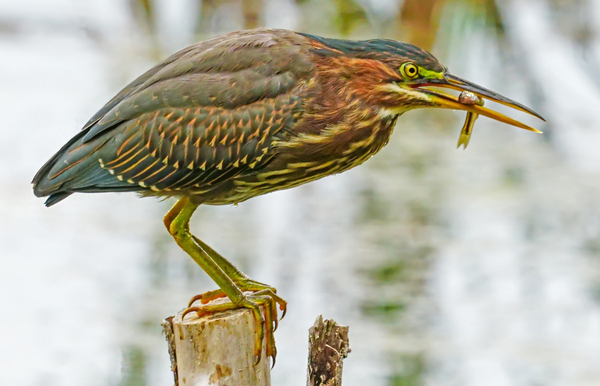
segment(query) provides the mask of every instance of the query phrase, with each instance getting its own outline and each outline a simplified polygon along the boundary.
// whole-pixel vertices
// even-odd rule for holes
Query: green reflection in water
[[[140,347],[131,346],[123,349],[122,367],[123,371],[122,378],[118,386],[143,386],[147,385],[146,372],[146,366],[147,358],[145,353]]]
[[[394,360],[393,369],[393,374],[389,379],[389,386],[418,386],[424,384],[423,379],[423,375],[425,371],[426,360],[423,354],[414,354],[410,355],[404,355],[400,356]]]

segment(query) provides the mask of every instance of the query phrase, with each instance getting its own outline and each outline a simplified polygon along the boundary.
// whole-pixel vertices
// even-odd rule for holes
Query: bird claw
[[[260,285],[246,286],[242,284],[238,284],[238,287],[245,292],[252,292],[255,294],[262,294],[270,296],[279,307],[282,313],[280,320],[285,317],[287,310],[287,302],[282,298],[276,294],[276,289],[265,285]],[[219,289],[217,290],[209,291],[195,296],[188,302],[188,309],[197,301],[200,301],[204,306],[214,300],[227,297],[223,290]]]
[[[182,321],[188,313],[195,312],[199,318],[208,314],[242,308],[248,308],[253,312],[256,325],[256,337],[254,350],[255,366],[261,361],[262,357],[263,339],[265,342],[265,348],[266,356],[271,358],[274,366],[277,352],[275,347],[274,332],[278,328],[277,307],[277,303],[285,313],[287,303],[270,289],[264,289],[254,293],[246,295],[243,298],[237,305],[230,301],[222,303],[209,305],[197,306],[192,307],[193,303],[199,300],[204,304],[206,299],[214,300],[226,296],[220,294],[220,290],[208,292],[204,294],[195,296],[190,300],[188,308],[183,311],[182,316]],[[260,307],[264,307],[264,318],[261,312]]]

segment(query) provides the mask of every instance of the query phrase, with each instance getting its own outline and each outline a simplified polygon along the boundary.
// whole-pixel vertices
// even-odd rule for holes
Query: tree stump
[[[195,313],[189,313],[182,322],[180,311],[175,317],[167,318],[163,324],[163,328],[169,344],[169,350],[176,386],[270,386],[270,360],[266,355],[266,348],[263,343],[261,360],[256,366],[253,353],[256,336],[255,322],[252,312],[247,309],[237,309],[230,311],[215,313],[198,318]]]
[[[314,325],[309,329],[309,349],[307,386],[342,386],[342,370],[343,360],[347,357],[350,352],[348,335],[349,327],[338,325],[334,320],[323,320],[322,315],[318,315]]]

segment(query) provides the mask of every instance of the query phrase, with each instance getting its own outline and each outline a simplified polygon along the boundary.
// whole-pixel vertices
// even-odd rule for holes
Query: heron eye
[[[406,63],[401,66],[401,72],[404,77],[412,79],[416,78],[418,74],[418,68],[415,64],[411,63]]]

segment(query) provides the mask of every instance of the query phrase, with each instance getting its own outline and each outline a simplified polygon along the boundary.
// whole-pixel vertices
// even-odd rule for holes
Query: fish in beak
[[[475,113],[468,111],[466,117],[465,122],[461,131],[458,142],[457,147],[458,149],[463,144],[465,150],[467,148],[474,125],[475,121],[479,115]],[[483,99],[474,94],[469,91],[464,91],[458,96],[458,101],[463,104],[476,104],[482,106],[484,105]]]
[[[448,73],[445,73],[442,79],[423,79],[414,83],[412,87],[427,95],[428,99],[436,106],[443,108],[467,111],[467,117],[459,138],[458,147],[462,144],[465,148],[468,144],[474,123],[478,116],[482,115],[520,128],[538,133],[542,132],[525,124],[504,115],[496,111],[484,107],[483,99],[487,99],[504,105],[534,116],[544,121],[543,117],[531,109],[519,103],[487,89]],[[427,86],[439,88],[448,88],[461,91],[461,94],[457,97],[438,90],[427,88]]]

